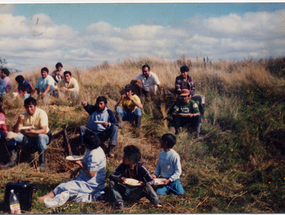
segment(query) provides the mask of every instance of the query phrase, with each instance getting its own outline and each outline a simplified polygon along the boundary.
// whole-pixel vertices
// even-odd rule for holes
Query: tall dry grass
[[[63,149],[64,142],[61,131],[67,126],[72,146],[75,154],[79,143],[78,127],[87,123],[88,115],[81,106],[81,101],[86,100],[93,105],[100,94],[106,96],[108,100],[108,107],[114,111],[114,107],[120,97],[122,88],[141,72],[141,66],[146,63],[150,65],[152,71],[157,74],[164,89],[150,104],[145,105],[142,121],[141,137],[137,139],[130,123],[124,121],[124,129],[120,130],[115,150],[115,159],[108,159],[107,176],[121,163],[123,149],[126,145],[135,144],[142,150],[142,160],[150,172],[154,173],[160,149],[159,139],[164,133],[169,132],[166,118],[176,98],[173,93],[175,79],[180,73],[179,68],[184,64],[191,65],[189,75],[193,76],[196,86],[196,93],[204,95],[206,99],[206,108],[205,117],[202,121],[202,130],[200,139],[194,139],[194,135],[186,130],[177,135],[177,143],[173,148],[180,154],[183,172],[181,180],[187,194],[180,199],[173,196],[162,198],[165,206],[161,212],[152,208],[147,201],[143,200],[138,203],[130,205],[126,213],[152,213],[163,212],[167,213],[224,212],[281,212],[284,193],[279,189],[282,185],[284,168],[280,160],[285,153],[278,146],[283,136],[279,133],[284,131],[284,102],[282,98],[284,87],[284,77],[277,77],[269,71],[264,63],[259,61],[246,60],[238,62],[230,61],[213,62],[205,65],[202,60],[183,57],[172,62],[153,58],[144,58],[136,61],[126,60],[112,65],[106,62],[96,67],[83,70],[76,69],[69,69],[80,84],[80,92],[77,100],[63,98],[46,103],[39,103],[39,107],[43,108],[49,114],[50,126],[56,137],[51,144],[48,152],[48,171],[55,175],[62,174],[62,178],[68,178],[69,165],[65,162]],[[78,205],[71,209],[64,209],[57,211],[61,213],[67,212],[74,213],[79,211],[90,212],[115,213],[108,195],[106,202],[95,206],[86,206]],[[24,110],[21,99],[11,102],[8,95],[6,102],[7,112],[7,122],[9,129],[15,123],[19,113]],[[51,176],[35,172],[33,168],[22,172],[22,176],[37,182],[37,186],[45,184]],[[40,68],[25,74],[25,79],[35,84],[40,75]],[[5,176],[0,183],[5,184],[8,180],[17,178],[17,173],[11,171],[5,172]],[[47,212],[40,205],[36,205],[35,213]],[[275,204],[264,197],[274,193]],[[59,177],[51,187],[63,181]],[[15,73],[10,77],[16,87],[14,79]],[[42,188],[36,195],[44,194]],[[274,189],[269,183],[275,183]],[[53,153],[58,156],[55,161]],[[42,176],[43,181],[37,177]]]

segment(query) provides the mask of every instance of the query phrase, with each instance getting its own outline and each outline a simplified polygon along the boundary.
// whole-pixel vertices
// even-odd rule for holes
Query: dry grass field
[[[199,139],[194,139],[194,134],[183,131],[177,135],[177,144],[173,147],[181,155],[182,169],[181,180],[187,194],[181,196],[169,195],[161,198],[164,208],[156,209],[148,200],[144,198],[137,202],[128,202],[124,213],[260,213],[285,212],[285,193],[284,189],[285,177],[285,167],[284,163],[285,149],[285,128],[284,124],[285,102],[285,58],[269,59],[257,61],[247,60],[237,62],[221,61],[205,64],[201,61],[195,59],[181,58],[173,62],[153,58],[134,61],[127,60],[111,65],[106,62],[99,66],[82,70],[75,69],[71,71],[74,77],[79,81],[80,93],[77,100],[65,98],[51,100],[45,103],[38,101],[38,106],[46,111],[49,117],[49,125],[54,137],[47,150],[47,172],[41,173],[36,171],[37,161],[37,153],[31,156],[22,155],[18,166],[8,170],[1,170],[0,183],[3,188],[6,183],[20,179],[34,182],[36,187],[33,198],[32,209],[26,213],[123,213],[114,209],[108,188],[109,176],[122,160],[122,152],[125,145],[134,144],[140,148],[142,153],[142,161],[152,174],[155,170],[159,149],[159,139],[164,133],[169,132],[165,118],[175,101],[174,88],[175,77],[180,74],[179,67],[185,64],[190,66],[190,74],[196,83],[196,93],[204,95],[206,99],[205,117],[202,121],[201,135]],[[107,158],[106,196],[104,201],[87,204],[83,202],[79,204],[71,201],[56,209],[49,209],[37,201],[37,197],[42,195],[53,189],[58,184],[69,179],[69,173],[75,166],[66,160],[65,144],[63,132],[66,128],[73,154],[82,153],[79,143],[79,126],[87,123],[88,115],[81,106],[81,101],[86,100],[93,105],[100,94],[108,98],[108,107],[113,110],[123,88],[136,76],[141,73],[141,65],[149,63],[152,71],[157,74],[161,82],[163,89],[152,102],[144,106],[142,121],[141,137],[137,138],[132,128],[128,123],[120,130],[115,150],[115,158]],[[7,129],[11,129],[23,107],[23,100],[19,99],[13,102],[8,94],[5,101]],[[40,74],[40,68],[36,71],[31,71],[24,76],[35,86]],[[1,143],[1,163],[6,163],[8,159],[5,143]],[[0,212],[3,213],[4,190],[0,190]],[[16,89],[14,77],[18,74],[10,75]]]

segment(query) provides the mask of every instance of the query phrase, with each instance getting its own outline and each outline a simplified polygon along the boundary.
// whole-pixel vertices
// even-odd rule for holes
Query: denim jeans
[[[5,133],[1,130],[0,131],[0,141],[1,143],[5,141],[4,140],[6,139],[7,134]]]
[[[125,121],[131,121],[135,119],[135,117],[134,119],[135,115],[140,116],[142,115],[141,109],[137,107],[134,111],[135,112],[127,112],[122,109],[122,107],[118,106],[117,105],[116,112],[117,113],[121,113],[122,115],[122,120]]]
[[[186,125],[190,127],[195,128],[199,126],[199,123],[201,123],[201,116],[199,115],[197,116],[189,118],[191,117],[175,117],[173,121],[173,125],[177,130],[180,127],[184,127]]]
[[[103,131],[96,131],[92,130],[85,126],[80,126],[80,132],[81,144],[85,144],[83,142],[83,136],[87,131],[96,134],[98,136],[101,142],[104,142],[110,138],[109,145],[115,146],[117,140],[118,132],[118,127],[115,125],[111,125],[111,127]]]
[[[24,150],[28,152],[33,153],[40,150],[46,150],[47,146],[49,143],[50,142],[49,137],[47,134],[40,134],[36,136],[38,137],[31,137],[27,135],[24,136],[24,135],[20,133],[14,139],[7,141],[7,146],[9,150],[14,149],[17,145],[21,147]]]
[[[176,179],[175,181],[171,182],[166,185],[160,185],[155,188],[156,193],[160,195],[166,195],[167,191],[169,191],[177,195],[180,194],[184,194],[185,192],[185,191],[182,186],[180,179]]]
[[[160,204],[158,203],[162,204],[154,190],[151,185],[147,184],[147,185],[143,187],[141,186],[136,187],[134,186],[125,185],[119,182],[115,182],[111,180],[110,183],[111,195],[112,193],[113,198],[116,203],[121,202],[123,202],[123,199],[128,201],[132,201],[141,199],[142,197],[146,197],[149,201],[155,205]]]

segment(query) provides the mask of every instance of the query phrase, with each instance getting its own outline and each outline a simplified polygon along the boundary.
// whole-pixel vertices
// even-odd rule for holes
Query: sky
[[[72,68],[80,68],[84,69],[99,65],[106,61],[112,64],[127,59],[135,60],[145,57],[155,57],[172,61],[182,56],[193,58],[199,58],[208,57],[211,61],[224,60],[232,60],[255,59],[284,56],[285,44],[285,3],[277,3],[90,3],[80,4],[76,3],[14,4],[0,4],[0,57],[8,62],[5,66],[22,71],[27,71],[45,66],[54,67],[57,62],[61,62],[65,69]]]

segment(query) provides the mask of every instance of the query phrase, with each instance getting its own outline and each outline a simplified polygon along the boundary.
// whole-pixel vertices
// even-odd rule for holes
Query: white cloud
[[[14,6],[15,5],[9,4],[0,4],[0,14],[3,13],[13,13],[15,9]]]
[[[140,57],[151,56],[161,57],[165,59],[174,59],[182,55],[194,58],[197,56],[202,57],[208,56],[210,60],[227,59],[243,59],[249,57],[261,58],[273,56],[279,56],[284,54],[285,46],[285,10],[280,10],[273,13],[265,12],[247,13],[242,16],[235,14],[230,14],[226,16],[214,17],[207,18],[199,16],[194,17],[181,23],[176,23],[166,27],[157,24],[153,25],[148,25],[144,24],[135,26],[131,26],[125,29],[117,28],[106,22],[100,22],[91,24],[82,32],[78,32],[66,25],[56,25],[50,17],[45,14],[36,14],[30,19],[20,16],[16,16],[6,13],[1,13],[2,6],[0,9],[0,52],[4,54],[1,57],[6,59],[14,68],[24,70],[34,66],[53,65],[60,60],[67,67],[91,67],[106,61],[113,63],[120,59],[130,58],[135,59]]]

